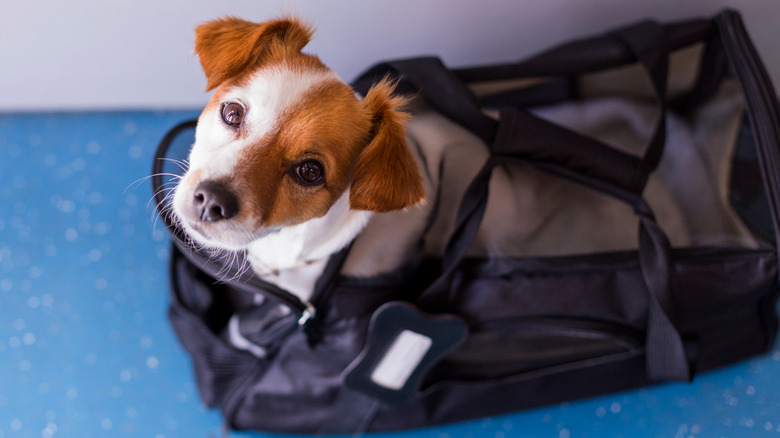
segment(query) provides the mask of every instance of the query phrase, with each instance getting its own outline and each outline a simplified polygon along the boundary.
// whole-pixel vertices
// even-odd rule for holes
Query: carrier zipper
[[[303,326],[316,315],[316,308],[310,302],[301,300],[296,296],[272,284],[258,281],[254,281],[252,285],[264,293],[271,296],[296,312],[300,315],[298,319],[298,325]],[[251,293],[258,293],[254,290],[248,289]],[[250,277],[254,279],[255,277]]]
[[[780,138],[776,97],[767,77],[766,71],[762,69],[757,53],[746,36],[746,31],[739,15],[729,9],[716,18],[720,29],[728,34],[728,38],[722,39],[736,75],[748,103],[748,111],[756,138],[758,155],[765,178],[765,184],[774,221],[776,244],[780,245],[780,230],[777,225],[780,218],[780,195],[777,190],[780,185],[780,170],[775,163],[780,162],[776,147],[780,142]]]
[[[305,328],[311,341],[315,341],[315,334],[311,324],[318,316],[318,309],[327,305],[344,262],[351,248],[351,243],[331,256],[315,286],[309,301],[302,301],[296,296],[272,284],[262,281],[251,272],[244,271],[242,275],[248,277],[244,282],[242,277],[230,283],[239,288],[245,284],[261,290],[266,294],[270,295],[297,312],[299,316],[297,322],[299,327]],[[247,288],[248,292],[257,293],[251,288]]]

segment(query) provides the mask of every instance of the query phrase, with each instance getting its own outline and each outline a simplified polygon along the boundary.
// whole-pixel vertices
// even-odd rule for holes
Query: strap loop
[[[636,210],[640,220],[639,231],[639,258],[642,275],[648,290],[648,314],[646,340],[647,375],[650,381],[680,380],[689,381],[692,377],[682,339],[674,324],[674,305],[670,288],[670,247],[668,239],[656,222],[649,207],[643,200]]]
[[[666,115],[667,111],[666,96],[668,69],[668,55],[666,47],[664,28],[655,21],[644,21],[632,26],[616,30],[610,34],[624,43],[647,72],[655,93],[658,113],[653,133],[641,162],[639,172],[634,183],[635,191],[641,192],[646,184],[650,175],[656,168],[663,154],[666,134]]]

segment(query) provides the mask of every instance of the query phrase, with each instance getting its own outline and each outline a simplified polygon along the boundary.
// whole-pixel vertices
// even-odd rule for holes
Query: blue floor
[[[203,406],[196,391],[189,360],[175,338],[166,318],[168,237],[160,223],[154,224],[149,180],[140,180],[148,175],[155,146],[168,128],[196,113],[182,112],[119,112],[107,113],[0,115],[0,379],[0,437],[82,437],[209,438],[223,436],[221,417]],[[731,437],[780,436],[780,351],[776,350],[763,357],[699,376],[692,384],[671,384],[478,421],[405,433],[381,435],[392,437],[563,437]],[[263,434],[232,433],[238,437],[267,437]]]

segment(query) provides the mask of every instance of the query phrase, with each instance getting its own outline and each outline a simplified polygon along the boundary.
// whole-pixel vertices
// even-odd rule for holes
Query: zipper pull
[[[303,303],[305,307],[302,311],[300,318],[298,320],[298,325],[301,327],[305,326],[310,320],[316,316],[316,308],[308,301]]]
[[[316,308],[309,302],[304,302],[305,309],[302,311],[301,316],[298,321],[298,325],[306,335],[307,344],[308,344],[310,348],[314,348],[321,339],[323,335],[320,325],[320,321],[314,319],[317,313]]]

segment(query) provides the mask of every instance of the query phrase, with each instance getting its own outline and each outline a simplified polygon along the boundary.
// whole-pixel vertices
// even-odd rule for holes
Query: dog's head
[[[349,191],[350,209],[383,212],[410,207],[421,201],[424,194],[416,161],[407,148],[404,130],[405,114],[398,109],[404,100],[392,95],[394,85],[385,79],[373,87],[361,101],[355,96],[352,89],[316,57],[300,52],[310,39],[313,30],[296,18],[285,18],[263,23],[254,23],[234,18],[224,18],[200,25],[196,32],[196,49],[208,81],[207,90],[216,89],[200,117],[187,171],[175,191],[173,206],[179,221],[195,241],[208,246],[227,249],[243,249],[251,242],[279,229],[324,216],[335,202]]]

